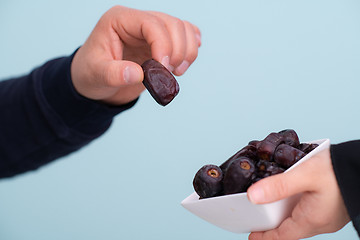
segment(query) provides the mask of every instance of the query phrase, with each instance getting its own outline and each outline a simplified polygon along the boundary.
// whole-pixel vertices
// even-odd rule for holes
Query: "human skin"
[[[291,216],[284,220],[278,228],[263,232],[254,232],[249,235],[249,240],[293,240],[307,238],[319,234],[336,232],[346,225],[350,220],[339,189],[331,162],[330,149],[326,149],[293,169],[287,172],[266,178],[256,183],[249,188],[247,192],[250,201],[256,204],[270,203],[302,192],[301,199],[292,211]]]
[[[143,71],[140,65],[148,59],[152,58],[160,62],[177,76],[182,75],[197,57],[199,48],[201,44],[201,36],[198,27],[187,21],[159,12],[137,10],[121,6],[115,6],[106,12],[100,19],[84,44],[79,48],[74,57],[71,67],[71,75],[74,87],[80,95],[93,100],[97,100],[112,105],[119,105],[128,103],[137,98],[145,88],[142,83],[143,77]]]

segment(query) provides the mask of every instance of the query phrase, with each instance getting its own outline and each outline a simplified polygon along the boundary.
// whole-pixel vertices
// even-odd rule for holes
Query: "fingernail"
[[[162,58],[161,63],[161,64],[167,68],[168,70],[169,68],[169,58],[170,57],[166,56]]]
[[[201,44],[201,38],[200,34],[197,34],[195,35],[198,41],[198,46],[202,45]]]
[[[169,71],[172,72],[174,71],[174,67],[171,65],[169,65],[168,68]]]
[[[128,84],[135,83],[139,82],[140,81],[139,74],[138,70],[136,68],[128,66],[126,66],[123,73],[124,81],[124,82]]]
[[[258,187],[254,187],[248,190],[251,190],[249,191],[248,192],[248,197],[250,201],[251,202],[255,204],[256,204],[260,203],[264,201],[264,192],[262,188]]]
[[[188,68],[190,64],[188,63],[190,62],[184,61],[175,69],[177,70],[175,70],[177,74],[182,75]]]

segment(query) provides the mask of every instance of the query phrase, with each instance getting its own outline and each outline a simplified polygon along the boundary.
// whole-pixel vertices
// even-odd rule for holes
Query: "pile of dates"
[[[230,194],[246,192],[249,186],[263,178],[283,172],[294,164],[319,145],[318,144],[300,143],[297,133],[291,129],[287,129],[279,132],[275,132],[271,133],[262,140],[255,140],[251,141],[244,147],[219,166],[210,164],[206,165],[199,169],[194,178],[193,182],[193,186],[200,199]]]

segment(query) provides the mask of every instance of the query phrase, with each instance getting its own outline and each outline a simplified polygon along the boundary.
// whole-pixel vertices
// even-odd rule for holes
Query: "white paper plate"
[[[195,192],[181,202],[182,206],[189,211],[208,222],[226,230],[236,233],[245,233],[257,231],[264,231],[278,227],[282,221],[290,215],[293,208],[300,198],[300,195],[296,195],[282,200],[267,204],[263,204],[257,205],[253,204],[248,200],[247,193],[241,193],[210,198],[200,199],[196,192]],[[287,170],[288,171],[325,149],[329,148],[330,144],[330,139],[323,139],[309,142],[307,143],[316,143],[320,145]]]

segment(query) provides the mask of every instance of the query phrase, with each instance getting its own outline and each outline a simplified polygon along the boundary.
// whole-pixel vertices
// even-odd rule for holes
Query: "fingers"
[[[143,71],[141,67],[137,64],[130,61],[118,60],[116,61],[112,61],[104,62],[100,65],[103,69],[101,70],[102,76],[99,77],[103,82],[102,84],[106,86],[115,88],[124,85],[129,85],[138,83],[142,81],[143,77]]]
[[[187,40],[186,31],[185,27],[184,22],[177,18],[175,18],[163,13],[159,13],[155,12],[153,14],[163,20],[164,22],[170,37],[171,38],[172,52],[170,56],[170,64],[169,69],[170,71],[174,71],[176,69],[181,65],[184,60],[186,54],[187,44]]]
[[[255,232],[250,234],[248,238],[250,240],[297,240],[301,238],[302,238],[302,231],[303,229],[301,225],[300,225],[291,218],[287,218],[278,228],[269,231],[263,232]]]
[[[310,161],[310,159],[299,165],[290,171],[265,178],[252,185],[247,191],[249,200],[253,203],[258,204],[268,203],[282,199],[302,192],[309,191],[313,189],[313,183],[316,179],[317,174],[313,174],[313,169],[314,161]]]
[[[135,58],[141,59],[141,55],[146,55],[147,48],[150,48],[152,53],[153,53],[151,57],[165,65],[169,65],[169,58],[172,52],[172,41],[164,21],[158,17],[148,12],[121,6],[115,6],[105,13],[98,23],[95,29],[97,39],[103,47],[106,52],[111,52],[111,57],[117,60],[123,59],[123,54],[125,54],[128,48],[130,49],[128,55],[136,55]]]
[[[190,23],[160,12],[148,12],[122,7],[115,7],[108,12],[109,17],[104,19],[112,18],[112,26],[123,43],[125,48],[134,49],[140,46],[145,41],[150,48],[152,58],[160,62],[176,75],[182,75],[193,62],[196,58],[198,53],[198,49],[201,44],[201,38],[199,29],[194,25]]]
[[[318,193],[310,192],[305,192],[300,201],[293,210],[290,217],[286,218],[280,225],[278,228],[262,232],[254,232],[249,235],[249,240],[296,240],[310,237],[322,233],[328,233],[336,231],[341,228],[332,226],[337,220],[336,214],[329,214],[329,212],[339,212],[326,202],[333,201],[332,195],[327,193],[322,197]],[[328,200],[323,201],[323,197],[327,199]],[[343,226],[346,224],[341,224],[339,225]]]
[[[136,98],[145,89],[141,83],[143,77],[143,72],[140,65],[145,61],[152,58],[160,62],[169,69],[176,75],[182,75],[193,62],[196,59],[201,42],[200,32],[198,28],[192,24],[166,14],[139,10],[128,8],[121,6],[117,6],[112,8],[103,15],[96,25],[89,37],[76,54],[72,63],[71,73],[73,82],[76,89],[80,94],[88,98],[96,100],[105,100],[115,104],[124,102]]]
[[[162,19],[165,23],[171,39],[172,41],[172,52],[170,58],[170,66],[169,70],[173,72],[176,75],[182,75],[194,61],[198,54],[198,49],[201,44],[201,37],[199,29],[194,25],[189,22],[178,19],[163,13],[153,12],[154,15]]]
[[[172,70],[171,61],[173,50],[173,45],[175,45],[173,42],[173,38],[170,34],[164,22],[158,18],[152,15],[149,15],[148,18],[152,19],[141,24],[141,30],[142,36],[149,45],[151,50],[151,54],[152,58],[162,63],[166,67],[170,70]],[[180,41],[181,43],[184,41]]]
[[[198,55],[198,47],[200,46],[201,42],[201,38],[199,33],[197,33],[196,29],[199,30],[190,23],[186,21],[184,21],[185,30],[186,38],[186,45],[184,57],[181,63],[175,69],[174,74],[179,76],[183,74],[193,62],[194,62]]]
[[[276,175],[260,181],[248,192],[250,200],[255,203],[262,203],[269,202],[281,199],[297,193],[303,193],[299,201],[291,212],[291,216],[285,219],[278,228],[263,232],[254,232],[249,235],[249,240],[269,240],[273,239],[284,240],[301,239],[310,237],[318,234],[336,232],[350,221],[340,193],[332,167],[329,149],[326,149],[289,171],[283,174]],[[258,187],[264,191],[257,195],[256,191],[260,191]]]
[[[295,207],[292,212],[291,216],[287,218],[281,223],[279,227],[268,231],[251,233],[249,236],[249,240],[270,240],[274,239],[279,240],[296,240],[313,236],[319,229],[324,224],[328,221],[332,221],[334,219],[321,220],[321,216],[317,216],[317,213],[313,214],[319,207],[316,209],[312,209],[311,202],[315,202],[316,205],[320,198],[314,197],[314,193],[306,192],[302,197],[299,203]],[[317,221],[320,222],[322,223],[318,225]]]

